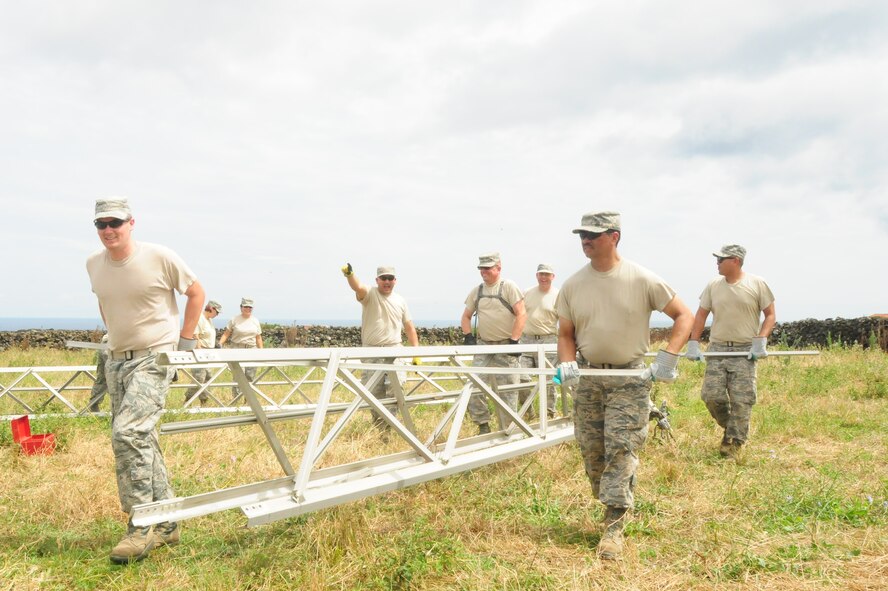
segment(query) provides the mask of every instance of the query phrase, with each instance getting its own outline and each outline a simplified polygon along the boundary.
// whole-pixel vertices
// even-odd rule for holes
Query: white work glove
[[[678,378],[677,365],[679,356],[664,350],[658,351],[655,361],[641,374],[642,379],[650,378],[652,381],[673,382]]]
[[[750,360],[756,361],[755,360],[767,357],[768,354],[766,349],[767,343],[767,337],[753,337],[751,349],[747,357]]]
[[[700,349],[699,341],[695,340],[690,340],[687,344],[687,350],[684,356],[686,358],[693,361],[702,361],[703,357],[702,353]]]
[[[560,363],[553,381],[563,387],[572,387],[578,384],[580,379],[580,375],[578,365],[576,361],[569,361]]]
[[[196,339],[187,339],[180,336],[176,349],[179,351],[193,351],[196,347],[197,343]]]

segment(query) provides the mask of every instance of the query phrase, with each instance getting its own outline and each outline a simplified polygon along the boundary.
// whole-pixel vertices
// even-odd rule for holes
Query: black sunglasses
[[[607,233],[608,232],[598,232],[580,231],[579,234],[581,239],[586,240],[594,240]]]
[[[391,281],[395,280],[395,276],[391,275],[382,275],[378,277],[378,278],[383,281]]]
[[[719,264],[726,260],[728,260],[737,257],[716,257],[717,259],[717,263]]]
[[[95,220],[94,223],[95,227],[99,230],[103,230],[110,226],[111,228],[116,229],[121,227],[127,220],[115,219],[111,220],[113,221],[104,222],[106,221]]]

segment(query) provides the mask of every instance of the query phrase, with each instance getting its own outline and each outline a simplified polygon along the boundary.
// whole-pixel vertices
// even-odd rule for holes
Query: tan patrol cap
[[[489,268],[501,264],[500,252],[494,252],[479,256],[478,268]]]

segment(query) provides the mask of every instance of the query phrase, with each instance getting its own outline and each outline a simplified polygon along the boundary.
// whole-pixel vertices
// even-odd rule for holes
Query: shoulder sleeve
[[[471,290],[468,295],[465,301],[465,306],[469,311],[474,312],[475,310],[475,302],[477,298],[477,292],[479,288],[477,286]]]
[[[566,283],[558,293],[555,304],[555,308],[558,315],[560,317],[566,318],[572,322],[574,321],[573,317],[571,313],[568,299],[569,289]]]
[[[676,293],[665,281],[654,273],[649,273],[648,286],[649,302],[650,306],[653,310],[662,311],[672,300],[675,297]]]
[[[185,292],[197,279],[193,272],[179,255],[170,249],[162,246],[156,246],[160,255],[163,259],[164,268],[170,281],[171,287],[181,294]]]
[[[524,296],[518,286],[513,282],[508,280],[504,282],[504,296],[509,303],[513,306],[518,302],[524,299]]]
[[[759,305],[760,309],[766,308],[774,302],[775,298],[769,286],[763,278],[759,278],[760,289],[758,290],[759,294]]]
[[[713,282],[709,282],[704,289],[699,298],[700,302],[700,307],[712,311],[712,292]]]

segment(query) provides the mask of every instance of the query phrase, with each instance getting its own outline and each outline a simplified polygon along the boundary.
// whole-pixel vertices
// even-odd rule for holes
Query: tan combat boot
[[[176,522],[165,522],[155,526],[155,532],[158,538],[157,546],[161,546],[165,545],[170,546],[177,545],[180,541],[180,529]]]
[[[742,443],[733,439],[723,438],[722,442],[719,449],[719,453],[722,457],[729,458],[735,458],[739,452],[742,445]]]
[[[159,538],[155,532],[153,527],[145,527],[143,528],[131,528],[129,533],[111,550],[110,559],[114,564],[127,564],[143,560],[158,544]]]
[[[623,544],[623,530],[627,508],[622,508],[607,506],[604,521],[604,533],[599,543],[597,551],[600,559],[605,560],[616,560],[621,557]]]

